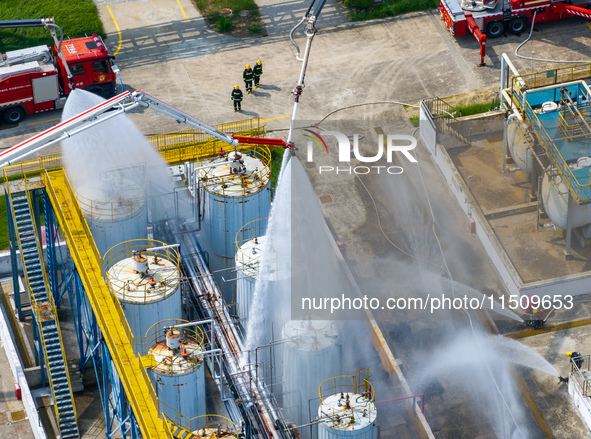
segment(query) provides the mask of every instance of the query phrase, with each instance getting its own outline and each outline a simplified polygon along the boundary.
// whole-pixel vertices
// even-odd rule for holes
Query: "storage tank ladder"
[[[31,304],[38,325],[51,386],[61,439],[80,438],[76,418],[75,406],[67,368],[66,356],[64,350],[55,307],[47,282],[47,276],[44,269],[41,251],[41,246],[37,235],[28,192],[16,192],[10,195],[12,214],[24,269],[24,273]],[[44,308],[43,314],[40,313],[40,307]]]
[[[65,235],[68,247],[81,279],[105,342],[120,377],[128,400],[131,406],[143,438],[164,439],[162,438],[186,437],[188,432],[171,424],[167,425],[159,416],[156,397],[146,372],[139,358],[135,356],[129,336],[131,332],[119,303],[110,292],[101,274],[101,262],[89,229],[67,178],[63,170],[55,170],[43,174],[50,201]]]

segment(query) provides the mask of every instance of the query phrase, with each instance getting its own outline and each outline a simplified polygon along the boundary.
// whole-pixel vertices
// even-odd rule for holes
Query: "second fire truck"
[[[487,38],[495,38],[507,33],[519,34],[527,29],[535,18],[535,23],[550,21],[571,17],[579,17],[591,19],[591,0],[440,0],[440,14],[443,21],[452,35],[457,36],[472,34],[480,44],[481,65],[484,65],[485,48]]]

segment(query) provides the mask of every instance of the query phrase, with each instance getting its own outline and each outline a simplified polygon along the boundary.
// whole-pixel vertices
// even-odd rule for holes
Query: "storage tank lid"
[[[107,271],[106,275],[107,283],[110,289],[117,297],[121,301],[127,303],[136,303],[138,304],[156,302],[164,299],[177,291],[180,286],[180,274],[177,266],[172,262],[154,253],[148,256],[147,271],[138,273],[136,255],[121,260],[116,263]],[[141,255],[147,256],[145,252]]]
[[[256,156],[248,153],[237,151],[227,152],[222,150],[218,156],[201,161],[199,166],[205,166],[219,163],[230,162],[232,163],[202,169],[198,171],[198,177],[201,182],[200,184],[209,192],[216,195],[224,197],[246,197],[255,194],[265,187],[270,180],[270,170],[263,160]]]
[[[262,236],[250,240],[244,243],[237,251],[235,259],[237,270],[241,271],[246,275],[250,277],[256,276],[258,274],[263,257],[269,252],[268,241],[267,236]]]
[[[294,349],[304,351],[319,351],[333,345],[337,342],[338,334],[335,323],[331,321],[317,320],[292,320],[285,323],[283,330],[283,338],[289,340],[288,345]]]
[[[323,399],[323,403],[319,407],[318,414],[319,418],[329,427],[335,430],[344,431],[354,431],[363,429],[373,424],[377,415],[375,404],[362,395],[353,393],[341,392]]]
[[[543,113],[554,111],[558,109],[558,105],[556,102],[552,101],[549,101],[542,104],[542,112],[545,112]]]
[[[145,203],[144,189],[142,185],[130,179],[109,173],[105,173],[100,175],[100,182],[90,181],[83,183],[76,187],[76,198],[85,217],[95,220],[99,220],[111,222],[120,221],[134,216],[143,210]]]
[[[153,345],[149,351],[153,356],[156,362],[156,366],[151,369],[155,372],[167,375],[181,375],[192,371],[201,365],[203,359],[202,350],[199,343],[195,339],[185,336],[181,336],[178,340],[178,349],[170,348],[167,343],[167,339],[161,340]]]

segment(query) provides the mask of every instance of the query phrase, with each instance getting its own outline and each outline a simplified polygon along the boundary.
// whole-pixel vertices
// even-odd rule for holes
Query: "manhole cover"
[[[25,415],[24,411],[20,410],[21,411],[17,411],[11,412],[11,416],[13,421],[17,421],[25,419]]]
[[[243,11],[242,11],[238,14],[242,17],[247,17],[249,15],[249,11],[245,10]]]
[[[223,8],[219,11],[221,15],[227,17],[231,17],[233,14],[232,9],[227,8]]]

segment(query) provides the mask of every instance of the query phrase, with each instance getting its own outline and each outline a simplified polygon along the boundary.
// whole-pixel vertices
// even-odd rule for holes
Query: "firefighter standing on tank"
[[[243,73],[243,79],[245,83],[246,93],[252,93],[253,91],[253,83],[254,73],[250,66],[250,65],[247,64]]]
[[[240,112],[241,110],[241,102],[243,98],[243,94],[238,85],[235,85],[233,90],[231,94],[231,99],[233,100],[234,104],[234,112]]]
[[[262,63],[261,60],[257,60],[257,61],[253,70],[254,76],[254,83],[255,89],[259,87],[260,78],[263,73]]]

